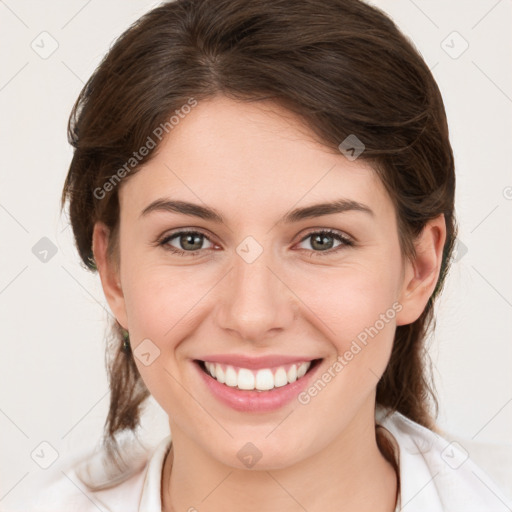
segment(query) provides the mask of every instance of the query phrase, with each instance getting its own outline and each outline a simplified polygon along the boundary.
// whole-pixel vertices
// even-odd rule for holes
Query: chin
[[[234,440],[230,440],[228,445],[211,454],[221,463],[233,468],[255,471],[267,471],[284,469],[296,464],[309,456],[310,444],[306,444],[298,439],[293,441],[284,432],[271,434],[266,440],[269,430],[265,429],[264,433],[259,436],[238,437]],[[301,435],[302,440],[309,436]],[[294,436],[298,434],[295,431]]]

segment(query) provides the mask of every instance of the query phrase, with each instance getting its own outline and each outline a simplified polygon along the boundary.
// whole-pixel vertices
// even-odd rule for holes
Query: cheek
[[[167,410],[180,411],[182,407],[179,397],[183,395],[183,390],[178,383],[186,379],[189,363],[190,348],[197,339],[197,330],[211,311],[215,283],[219,281],[216,273],[196,266],[173,268],[163,265],[150,264],[132,259],[133,263],[125,265],[125,270],[128,277],[125,293],[126,309],[129,320],[130,334],[134,356],[140,375],[154,398]],[[147,366],[143,358],[139,358],[138,354],[147,348],[158,356]],[[136,346],[141,343],[139,350]]]
[[[304,284],[298,276],[294,287],[298,296],[304,297],[304,301],[318,319],[317,324],[324,325],[323,331],[330,334],[326,334],[328,338],[333,339],[343,348],[345,342],[355,337],[365,328],[374,325],[393,305],[397,296],[397,276],[392,269],[383,270],[376,266],[372,267],[353,266],[338,269],[334,269],[315,280],[315,284]],[[387,320],[394,316],[390,311]]]
[[[179,270],[141,264],[132,269],[125,292],[126,308],[130,326],[130,335],[135,362],[142,379],[154,399],[167,411],[184,414],[182,399],[183,389],[179,383],[183,381],[183,367],[181,363],[179,345],[191,334],[190,322],[197,313],[197,304],[204,293],[195,286],[191,286],[191,280]],[[144,353],[150,353],[149,359],[144,357]]]
[[[396,279],[400,275],[392,269],[386,272],[376,267],[358,268],[352,267],[334,273],[320,285],[299,292],[308,297],[307,303],[313,312],[308,319],[322,334],[329,343],[330,353],[322,371],[318,374],[316,379],[300,398],[299,403],[303,404],[316,403],[315,407],[331,411],[333,404],[340,404],[346,414],[337,416],[333,421],[331,433],[334,437],[336,430],[342,428],[342,423],[355,412],[362,402],[373,392],[388,363],[393,344],[395,329],[395,319],[402,306],[396,301]],[[312,418],[308,428],[315,429],[315,422]]]
[[[331,269],[313,283],[297,277],[295,284],[298,296],[304,297],[310,313],[308,319],[330,344],[332,354],[328,359],[335,382],[322,400],[338,400],[343,395],[345,401],[351,401],[350,397],[362,396],[370,392],[384,371],[389,359],[394,339],[396,316],[402,306],[396,301],[400,272],[399,259],[392,259],[390,254],[388,258],[373,259],[344,266],[337,269]],[[329,380],[331,375],[324,375]],[[337,361],[336,367],[331,367]]]
[[[209,282],[212,276],[208,277],[208,271],[200,266],[193,266],[173,267],[154,263],[149,259],[132,254],[126,257],[124,270],[126,277],[125,298],[127,314],[130,321],[130,328],[139,334],[149,337],[153,336],[157,340],[166,339],[170,342],[175,337],[172,332],[174,328],[178,329],[188,321],[188,315],[194,313],[194,309],[198,306],[204,293],[206,287],[210,288]]]

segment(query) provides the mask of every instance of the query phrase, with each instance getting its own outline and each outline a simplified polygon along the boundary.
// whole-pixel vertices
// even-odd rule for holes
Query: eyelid
[[[200,228],[177,228],[176,230],[168,232],[161,236],[156,240],[155,245],[165,245],[173,238],[179,235],[190,234],[200,234],[211,243],[216,246],[216,243],[212,240],[211,236],[206,233]],[[195,251],[185,251],[191,254],[201,251],[204,249],[199,249]]]
[[[355,243],[356,241],[352,236],[342,231],[333,228],[317,227],[308,228],[306,232],[299,241],[303,241],[310,236],[314,234],[325,233],[334,235],[338,236],[343,239],[347,242]]]
[[[326,234],[339,241],[339,245],[322,251],[318,251],[302,248],[298,248],[299,251],[306,251],[310,257],[327,257],[337,255],[341,250],[356,246],[355,242],[353,238],[343,232],[330,228],[313,228],[312,230],[307,232],[295,245],[302,243],[313,235],[322,234]]]

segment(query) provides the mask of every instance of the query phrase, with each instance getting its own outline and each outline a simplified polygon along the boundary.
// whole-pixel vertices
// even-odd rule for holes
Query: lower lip
[[[235,387],[230,387],[221,383],[203,371],[199,363],[194,362],[194,365],[211,393],[221,402],[238,411],[245,412],[254,412],[258,413],[274,411],[282,407],[298,396],[308,385],[312,377],[316,372],[319,366],[318,363],[301,378],[290,384],[265,391],[257,391],[253,390],[249,391],[240,390]]]

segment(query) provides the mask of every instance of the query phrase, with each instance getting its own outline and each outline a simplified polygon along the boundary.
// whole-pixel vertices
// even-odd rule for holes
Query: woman
[[[90,270],[98,270],[113,317],[113,343],[109,349],[110,409],[105,428],[105,459],[85,461],[75,472],[90,489],[59,499],[81,510],[217,510],[456,511],[510,510],[492,482],[463,452],[436,433],[433,394],[423,345],[449,264],[456,233],[454,210],[455,172],[444,107],[438,87],[420,55],[384,13],[357,0],[302,1],[180,0],[153,8],[121,36],[81,92],[70,118],[69,137],[75,149],[64,189],[79,255]],[[117,445],[117,437],[138,428],[142,406],[150,393],[168,414],[170,434],[145,461]]]

